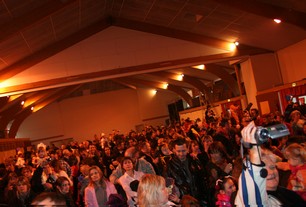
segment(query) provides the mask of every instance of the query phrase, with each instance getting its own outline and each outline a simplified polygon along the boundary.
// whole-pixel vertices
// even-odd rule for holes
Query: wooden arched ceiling
[[[77,75],[61,77],[55,77],[33,82],[29,82],[10,86],[0,85],[0,129],[5,129],[8,123],[13,120],[11,136],[15,135],[22,121],[29,116],[28,107],[38,104],[42,107],[68,96],[73,90],[69,87],[78,87],[82,84],[89,84],[94,81],[114,80],[125,87],[136,89],[138,84],[130,80],[135,78],[140,85],[151,87],[159,83],[153,79],[148,81],[148,76],[154,74],[162,79],[172,79],[171,84],[167,88],[182,97],[192,106],[192,97],[186,93],[186,87],[196,88],[203,93],[209,93],[208,84],[220,78],[224,81],[231,90],[234,97],[240,95],[236,80],[226,68],[218,64],[254,55],[273,52],[296,43],[306,38],[306,3],[302,1],[289,0],[283,1],[274,1],[261,0],[253,1],[235,0],[231,1],[223,0],[191,1],[187,0],[177,1],[145,1],[141,0],[119,1],[111,0],[107,1],[97,0],[45,0],[22,1],[4,0],[0,2],[0,18],[1,22],[0,41],[0,83],[22,74],[33,66],[98,33],[115,26],[137,31],[185,41],[189,43],[202,45],[212,48],[216,51],[227,49],[225,45],[235,40],[239,40],[240,44],[235,52],[230,52],[207,54],[202,56],[182,57],[168,61],[158,61],[125,67],[111,68],[101,71],[84,72]],[[169,75],[177,73],[182,70],[185,76],[182,82],[173,80]],[[206,71],[190,70],[194,64],[206,64]],[[32,102],[26,108],[21,108],[20,101],[33,98]],[[276,26],[270,22],[276,17],[282,19],[285,23]],[[15,95],[15,99],[9,98],[6,94]]]

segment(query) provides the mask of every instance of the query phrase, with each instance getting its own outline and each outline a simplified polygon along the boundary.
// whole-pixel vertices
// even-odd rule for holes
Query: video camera
[[[282,137],[287,136],[290,134],[289,130],[285,124],[278,124],[274,125],[266,127],[258,126],[255,133],[255,138],[258,146],[268,141],[269,138],[274,139],[276,139]],[[244,147],[247,148],[251,148],[253,144],[245,142],[243,142]]]

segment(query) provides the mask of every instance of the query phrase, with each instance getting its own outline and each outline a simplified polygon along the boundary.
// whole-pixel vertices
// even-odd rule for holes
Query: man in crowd
[[[190,156],[188,152],[188,148],[186,140],[181,138],[175,140],[173,144],[174,148],[174,156],[170,160],[168,165],[167,172],[168,177],[175,179],[175,184],[178,188],[180,192],[181,197],[188,194],[196,198],[204,205],[206,205],[207,201],[208,192],[206,183],[207,177],[206,171],[203,166],[199,159],[194,159]]]

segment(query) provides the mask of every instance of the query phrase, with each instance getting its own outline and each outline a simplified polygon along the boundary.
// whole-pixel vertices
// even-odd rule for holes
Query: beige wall
[[[304,40],[296,44],[281,50],[277,52],[280,66],[283,78],[284,84],[289,83],[290,83],[301,80],[305,78],[306,78],[306,60],[305,56],[306,46],[306,40]]]
[[[281,73],[279,67],[278,61],[276,57],[275,53],[270,53],[266,54],[257,55],[250,57],[253,70],[254,78],[256,83],[256,87],[258,91],[261,91],[272,88],[276,86],[282,85],[283,82],[282,79]]]
[[[160,91],[153,97],[149,96],[146,90],[142,89],[138,90],[126,89],[122,90],[91,95],[63,100],[63,102],[55,103],[35,113],[26,119],[21,126],[16,137],[28,137],[33,140],[63,135],[58,138],[44,140],[43,142],[47,144],[51,141],[60,139],[73,138],[79,141],[93,138],[94,134],[99,134],[103,132],[108,135],[113,129],[117,129],[124,133],[128,133],[131,129],[135,130],[135,126],[143,124],[158,125],[164,124],[167,117],[160,119],[155,117],[164,116],[168,116],[168,109],[167,105],[176,98],[178,98],[176,94],[165,91]],[[144,122],[143,119],[150,119]]]
[[[253,103],[253,107],[258,109],[256,99],[257,89],[253,72],[252,64],[250,59],[240,64],[242,69],[241,72],[242,76],[242,80],[240,81],[244,82],[246,92],[247,96],[247,103]]]
[[[169,91],[165,90],[158,90],[155,96],[152,92],[153,89],[138,89],[137,92],[138,94],[139,106],[141,117],[142,120],[146,120],[143,122],[148,125],[160,125],[165,124],[165,120],[170,117],[164,118],[159,118],[157,117],[163,116],[167,116],[168,114],[168,104],[173,103],[179,99],[181,98],[177,95]]]

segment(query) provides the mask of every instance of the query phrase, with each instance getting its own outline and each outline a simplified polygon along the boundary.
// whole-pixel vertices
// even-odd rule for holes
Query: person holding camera
[[[279,186],[279,176],[276,165],[275,155],[268,151],[262,151],[260,145],[261,143],[256,136],[257,128],[254,123],[254,120],[245,126],[242,131],[242,140],[245,146],[249,147],[244,163],[243,169],[239,179],[239,185],[237,194],[235,198],[235,205],[239,207],[246,206],[274,206],[299,207],[306,206],[306,202],[297,194],[295,192]]]

